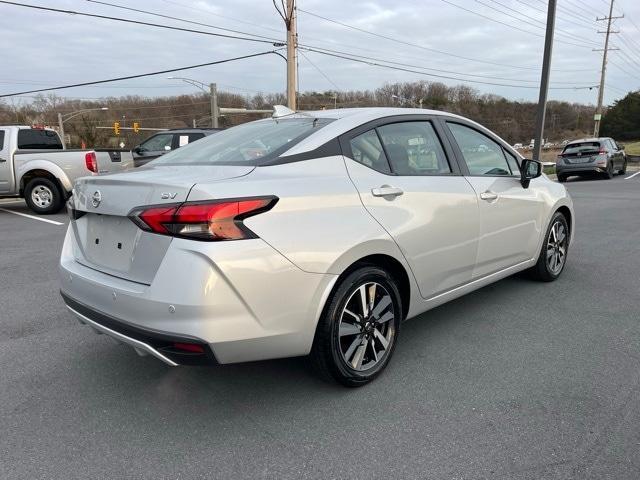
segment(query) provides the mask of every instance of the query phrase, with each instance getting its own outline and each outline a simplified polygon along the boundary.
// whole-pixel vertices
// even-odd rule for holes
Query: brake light
[[[205,353],[205,351],[203,345],[197,344],[184,343],[174,342],[173,345],[174,348],[180,350],[193,353]]]
[[[242,220],[271,209],[278,201],[277,197],[270,196],[227,200],[219,200],[207,202],[190,202],[160,206],[142,207],[133,210],[129,216],[134,223],[144,230],[160,234],[209,241],[237,240],[257,237],[243,224]]]
[[[94,173],[98,173],[97,162],[95,152],[87,152],[85,155],[85,162],[86,168],[90,171]]]

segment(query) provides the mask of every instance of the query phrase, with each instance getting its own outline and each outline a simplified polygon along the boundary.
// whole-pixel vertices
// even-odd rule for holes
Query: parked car
[[[206,128],[188,128],[186,129],[178,129],[163,131],[153,135],[132,149],[133,159],[135,168],[141,166],[158,157],[176,149],[215,133],[222,129]]]
[[[0,198],[24,198],[29,208],[37,214],[52,214],[62,209],[72,189],[73,181],[78,177],[121,170],[124,166],[121,157],[111,158],[108,149],[97,153],[93,150],[70,150],[64,149],[57,132],[51,129],[25,126],[0,126]]]
[[[523,149],[523,144],[521,143],[517,143],[513,145],[513,149],[518,150]]]
[[[601,138],[591,138],[576,140],[568,143],[558,157],[556,163],[556,174],[559,182],[565,182],[568,177],[575,175],[581,176],[597,174],[607,179],[612,179],[615,173],[626,174],[627,161],[623,146],[619,146],[613,139],[606,137]]]
[[[60,260],[61,293],[68,308],[81,322],[134,347],[139,354],[151,354],[169,365],[231,363],[310,354],[319,373],[351,387],[369,382],[386,367],[395,349],[402,321],[524,269],[542,281],[553,281],[563,272],[573,231],[573,204],[565,188],[541,174],[541,163],[524,159],[497,135],[471,120],[441,111],[381,108],[345,109],[298,113],[277,106],[275,117],[239,125],[170,153],[139,170],[77,180],[71,204],[71,218]]]

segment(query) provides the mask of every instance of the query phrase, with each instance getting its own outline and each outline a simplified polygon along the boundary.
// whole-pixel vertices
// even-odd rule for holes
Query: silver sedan
[[[373,108],[294,113],[277,106],[273,117],[231,128],[168,154],[135,171],[79,179],[68,207],[71,219],[60,260],[61,293],[69,309],[84,324],[134,347],[140,355],[152,355],[169,365],[230,363],[309,355],[320,374],[349,386],[361,386],[376,377],[388,364],[398,340],[402,321],[524,269],[542,281],[554,281],[564,269],[573,229],[573,204],[565,188],[542,175],[540,163],[524,159],[500,138],[482,126],[460,116],[429,110]]]

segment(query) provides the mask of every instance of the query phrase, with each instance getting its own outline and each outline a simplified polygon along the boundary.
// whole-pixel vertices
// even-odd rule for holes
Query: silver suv
[[[597,175],[603,178],[610,179],[617,173],[621,175],[626,174],[627,162],[624,147],[619,146],[612,138],[591,138],[572,141],[566,145],[556,161],[556,174],[559,182],[565,182],[569,176],[592,176]]]

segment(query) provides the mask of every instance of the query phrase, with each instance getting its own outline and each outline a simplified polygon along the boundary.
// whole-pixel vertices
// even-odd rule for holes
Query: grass
[[[625,148],[626,153],[630,155],[639,155],[640,157],[640,140],[636,141],[628,142],[624,142]]]

